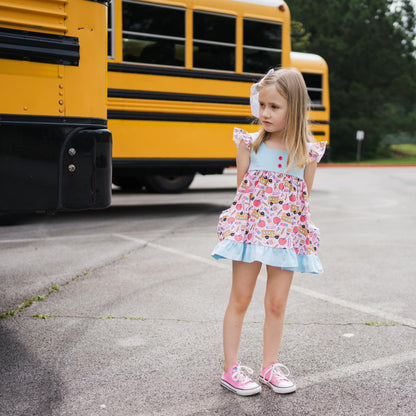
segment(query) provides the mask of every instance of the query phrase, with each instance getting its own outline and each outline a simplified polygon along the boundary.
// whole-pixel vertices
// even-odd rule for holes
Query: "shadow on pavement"
[[[53,368],[49,368],[23,345],[19,341],[10,329],[5,328],[0,325],[0,402],[2,403],[0,413],[4,415],[36,415],[43,416],[52,415],[52,409],[62,398],[60,390],[61,383]]]
[[[7,228],[15,226],[34,224],[55,221],[76,221],[78,222],[86,220],[90,221],[93,219],[101,220],[105,219],[114,220],[123,218],[124,220],[130,218],[134,219],[141,218],[154,218],[167,217],[171,218],[199,214],[218,214],[229,206],[224,205],[207,203],[176,203],[174,202],[162,203],[157,204],[137,205],[122,205],[112,206],[106,209],[100,210],[74,211],[59,212],[51,214],[41,213],[27,214],[23,214],[6,223],[0,224],[0,226]]]

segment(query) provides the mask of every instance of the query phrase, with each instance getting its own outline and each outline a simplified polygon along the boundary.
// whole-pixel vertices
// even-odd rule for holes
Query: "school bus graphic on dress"
[[[288,189],[293,192],[296,192],[296,190],[290,181],[286,180],[285,179],[285,184]]]
[[[259,182],[265,186],[267,186],[271,183],[271,179],[268,179],[267,177],[263,177],[259,179]]]
[[[241,183],[241,188],[243,189],[247,188],[248,184],[248,182],[249,181],[245,180]]]
[[[307,249],[307,254],[315,254],[316,250],[316,247],[314,247],[310,245],[309,245]]]
[[[269,198],[268,196],[268,201],[269,205],[278,204],[282,205],[283,204],[283,200],[281,199],[277,196],[270,196]]]
[[[236,216],[236,220],[240,220],[244,221],[248,219],[248,214],[237,214]]]
[[[279,238],[279,234],[278,234],[273,230],[264,230],[261,232],[261,236],[266,239],[273,238]]]
[[[296,205],[291,205],[291,212],[294,214],[299,214],[299,216],[301,212],[298,206]]]
[[[259,210],[255,210],[254,212],[253,210],[252,217],[253,217],[257,219],[263,218],[264,217],[264,213],[262,212],[257,211]]]
[[[228,215],[224,215],[221,219],[222,222],[226,222],[228,219]]]

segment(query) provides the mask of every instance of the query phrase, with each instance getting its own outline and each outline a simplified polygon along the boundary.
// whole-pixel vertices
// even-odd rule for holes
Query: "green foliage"
[[[310,34],[308,41],[307,52],[316,53],[324,57],[328,63],[330,76],[331,122],[331,137],[332,157],[336,160],[354,159],[356,152],[355,134],[357,130],[364,130],[363,157],[367,159],[376,157],[381,150],[382,139],[387,135],[394,135],[400,132],[407,132],[411,135],[416,135],[416,60],[415,56],[416,16],[410,0],[403,0],[393,5],[393,0],[322,0],[318,2],[311,0],[288,0],[293,20],[302,22],[306,33]]]
[[[111,315],[106,315],[108,316],[99,316],[99,319],[106,320],[118,319],[129,320],[141,321],[145,321],[145,318],[141,317],[129,317],[123,316],[119,317]]]
[[[395,326],[397,325],[396,322],[393,321],[389,322],[384,322],[372,321],[370,322],[366,322],[365,325],[370,326],[380,327],[381,326]]]
[[[32,316],[40,319],[44,319],[44,320],[46,319],[58,317],[56,315],[50,314],[35,314]]]
[[[416,157],[416,145],[414,144],[406,143],[408,144],[399,144],[391,145],[391,147],[392,151],[399,155],[414,157]]]
[[[44,300],[54,292],[59,291],[59,286],[53,283],[51,283],[51,285],[48,291],[48,294],[44,295],[37,295],[32,298],[33,299],[25,300],[23,304],[13,310],[8,310],[2,313],[0,313],[0,319],[3,319],[14,316],[21,312],[27,308],[29,308],[32,304],[36,302],[40,302]],[[44,319],[46,318],[41,318]]]
[[[291,32],[292,46],[292,50],[299,52],[307,52],[310,45],[310,42],[309,42],[311,34],[306,31],[302,22],[291,20]]]

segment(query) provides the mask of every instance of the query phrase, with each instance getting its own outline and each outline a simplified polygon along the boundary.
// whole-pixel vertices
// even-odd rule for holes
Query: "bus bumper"
[[[7,123],[3,125],[0,120],[0,212],[21,212],[75,210],[106,208],[111,204],[112,139],[111,132],[104,128],[72,126],[52,126]]]

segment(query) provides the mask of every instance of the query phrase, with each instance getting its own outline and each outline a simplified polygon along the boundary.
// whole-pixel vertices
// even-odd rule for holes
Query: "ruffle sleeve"
[[[253,137],[248,133],[244,130],[239,128],[234,128],[233,136],[233,140],[238,148],[240,144],[243,141],[249,150],[253,141]]]
[[[309,146],[309,156],[312,160],[317,162],[318,163],[322,158],[325,152],[326,147],[326,143],[324,142],[316,142],[314,143],[309,143],[308,148]]]

